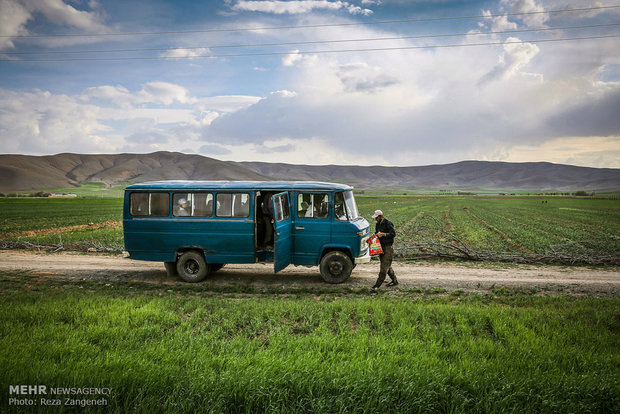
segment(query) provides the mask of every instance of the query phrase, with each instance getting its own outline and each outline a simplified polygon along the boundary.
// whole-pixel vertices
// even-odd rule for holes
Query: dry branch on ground
[[[524,263],[558,263],[563,264],[616,265],[620,264],[620,252],[607,252],[596,249],[594,242],[589,240],[575,241],[550,246],[549,250],[543,254],[520,252],[502,252],[472,248],[461,238],[453,232],[446,229],[440,221],[431,215],[424,214],[418,217],[415,223],[404,230],[403,237],[407,242],[399,244],[395,250],[396,258],[450,258],[481,261],[494,261]]]

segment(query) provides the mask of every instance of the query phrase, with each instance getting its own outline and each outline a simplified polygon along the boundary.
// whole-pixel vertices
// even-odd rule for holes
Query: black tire
[[[324,281],[328,283],[335,284],[342,283],[349,278],[353,269],[353,264],[349,256],[342,252],[338,251],[333,251],[328,253],[321,259],[320,266],[320,271]]]
[[[189,251],[182,254],[178,260],[176,265],[176,269],[180,278],[187,282],[194,283],[202,281],[209,273],[209,267],[206,262],[204,257],[201,253],[194,251]]]
[[[170,277],[174,277],[178,276],[178,273],[176,267],[176,262],[164,262],[165,268],[168,276]]]
[[[210,264],[210,272],[216,272],[223,268],[226,265],[221,263],[217,263],[215,264]]]

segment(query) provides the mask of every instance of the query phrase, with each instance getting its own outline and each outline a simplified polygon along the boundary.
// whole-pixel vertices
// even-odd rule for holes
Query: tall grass
[[[45,384],[49,386],[108,387],[114,388],[107,411],[224,412],[497,412],[607,412],[620,410],[620,299],[555,297],[498,297],[467,296],[395,298],[352,295],[337,297],[332,295],[296,297],[261,295],[215,297],[186,290],[127,293],[113,287],[72,284],[58,288],[3,294],[0,310],[0,365],[2,369],[2,410],[7,409],[7,391],[10,384]]]

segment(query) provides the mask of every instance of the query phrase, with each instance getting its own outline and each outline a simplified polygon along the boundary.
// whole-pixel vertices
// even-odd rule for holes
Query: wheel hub
[[[193,260],[189,260],[185,265],[185,269],[187,273],[191,274],[195,274],[198,273],[199,269],[199,264],[195,261]]]
[[[329,269],[332,274],[336,275],[340,274],[343,270],[343,266],[340,262],[334,261],[332,261],[329,265]]]

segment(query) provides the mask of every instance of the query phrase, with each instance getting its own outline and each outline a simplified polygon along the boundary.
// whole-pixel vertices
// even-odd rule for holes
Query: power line
[[[544,14],[552,14],[578,12],[601,10],[620,8],[620,5],[611,5],[609,6],[601,6],[581,8],[512,13],[465,16],[459,16],[432,18],[392,20],[384,21],[324,24],[306,25],[276,26],[256,27],[246,28],[242,27],[226,29],[210,29],[196,30],[174,31],[140,32],[108,33],[78,34],[57,34],[35,35],[0,35],[0,38],[38,38],[61,37],[95,37],[118,36],[159,35],[182,34],[210,33],[227,32],[252,31],[315,28],[336,27],[352,26],[374,25],[427,22],[449,21],[473,19],[501,17],[508,16],[524,16]]]
[[[242,44],[220,45],[209,45],[185,47],[149,48],[119,49],[108,49],[65,51],[36,51],[14,52],[3,52],[4,55],[40,55],[65,54],[117,53],[142,52],[181,50],[228,48],[265,47],[300,45],[340,43],[395,40],[403,40],[467,36],[473,36],[538,32],[562,30],[568,30],[594,28],[611,27],[620,26],[620,23],[557,27],[547,28],[500,31],[458,33],[448,34],[415,35],[409,36],[384,37],[372,38],[348,39],[306,41],[274,43]]]
[[[347,49],[308,51],[280,52],[270,52],[227,54],[186,56],[178,57],[129,57],[107,58],[75,58],[53,59],[10,60],[4,60],[4,62],[58,62],[91,61],[128,61],[151,60],[175,60],[201,58],[247,57],[255,56],[279,56],[294,55],[317,54],[325,54],[355,52],[365,52],[426,49],[453,48],[484,46],[498,46],[509,44],[540,43],[604,39],[619,38],[620,34],[615,35],[609,35],[567,38],[551,39],[542,39],[534,40],[476,43],[421,46],[409,46],[395,47],[373,48]]]

